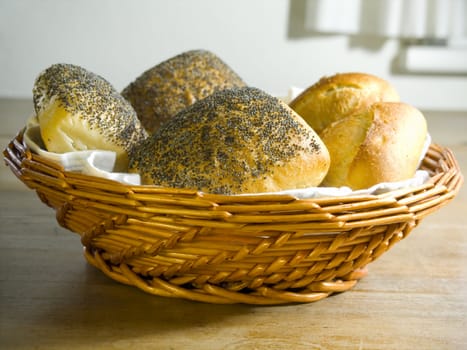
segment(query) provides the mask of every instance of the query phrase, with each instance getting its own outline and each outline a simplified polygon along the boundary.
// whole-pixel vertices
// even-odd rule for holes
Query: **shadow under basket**
[[[298,199],[290,195],[267,195],[233,196],[207,194],[195,191],[149,186],[132,186],[104,179],[66,171],[60,165],[31,152],[26,145],[20,132],[4,151],[4,160],[18,178],[30,188],[35,190],[42,201],[55,210],[58,224],[80,235],[86,260],[111,278],[122,283],[135,286],[148,293],[160,296],[181,298],[210,303],[277,304],[317,301],[333,294],[351,289],[366,273],[366,266],[408,235],[423,218],[445,205],[456,196],[463,182],[463,177],[451,150],[435,144],[431,145],[420,168],[429,172],[430,180],[422,186],[375,195]]]

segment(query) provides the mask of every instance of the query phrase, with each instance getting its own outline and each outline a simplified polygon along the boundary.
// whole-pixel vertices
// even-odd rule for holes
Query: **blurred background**
[[[170,0],[79,0],[0,0],[0,135],[2,148],[21,127],[32,111],[31,92],[34,81],[39,72],[55,63],[71,63],[79,65],[104,77],[120,90],[145,70],[183,51],[202,48],[212,51],[227,63],[248,83],[276,95],[285,95],[291,86],[305,88],[324,76],[339,72],[358,71],[375,74],[390,81],[398,90],[403,100],[417,107],[434,119],[450,114],[458,124],[453,129],[453,133],[465,130],[467,115],[467,9],[466,0],[250,0]],[[4,175],[9,170],[2,166],[1,173],[3,186],[7,183]],[[431,125],[436,128],[436,119]]]

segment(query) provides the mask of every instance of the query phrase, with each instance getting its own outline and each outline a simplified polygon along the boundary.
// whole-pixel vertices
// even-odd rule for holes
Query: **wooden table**
[[[241,305],[213,305],[148,295],[135,288],[119,284],[108,278],[84,261],[78,236],[59,227],[55,220],[54,212],[42,204],[32,191],[0,191],[0,349],[279,349],[467,349],[467,190],[465,185],[455,200],[423,221],[409,236],[369,266],[369,274],[350,291],[310,304],[264,307]],[[467,171],[467,142],[463,139],[452,147],[465,175]],[[442,136],[447,131],[434,126],[432,130]]]

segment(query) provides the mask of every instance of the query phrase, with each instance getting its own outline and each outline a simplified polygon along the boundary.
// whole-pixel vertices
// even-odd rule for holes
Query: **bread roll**
[[[329,167],[329,154],[321,140],[302,118],[281,101],[255,88],[246,87],[222,90],[186,108],[162,126],[156,133],[151,136],[131,155],[130,168],[142,175],[143,183],[169,187],[194,189],[206,192],[222,194],[235,194],[269,192],[314,186],[318,185],[324,177]]]
[[[427,126],[425,118],[419,110],[407,104],[399,103],[382,102],[373,104],[366,112],[350,116],[336,121],[327,127],[320,135],[329,151],[331,159],[331,165],[328,173],[323,182],[323,186],[337,187],[342,186],[347,186],[355,190],[367,188],[379,183],[405,180],[414,176],[416,170],[423,152],[427,136]]]
[[[153,133],[165,122],[182,109],[207,96],[214,92],[228,88],[245,86],[243,80],[225,63],[211,52],[203,50],[194,50],[180,54],[165,61],[146,71],[124,89],[122,94],[133,106],[143,125],[149,133]]]
[[[117,156],[115,170],[117,171],[128,170],[128,153],[131,148],[143,140],[147,135],[131,105],[103,78],[78,66],[67,64],[55,64],[43,71],[36,80],[33,89],[33,100],[35,110],[40,127],[42,139],[48,151],[58,153],[97,149],[115,151]]]
[[[301,93],[301,94],[291,101],[289,105],[293,109],[306,120],[309,125],[319,134],[331,123],[346,116],[364,111],[375,102],[399,102],[399,95],[392,85],[386,81],[373,75],[362,73],[342,73],[328,77],[324,77]]]

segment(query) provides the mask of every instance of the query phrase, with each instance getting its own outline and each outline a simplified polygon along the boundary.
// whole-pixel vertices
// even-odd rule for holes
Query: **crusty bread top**
[[[132,104],[145,128],[150,133],[156,131],[159,127],[182,109],[207,96],[216,91],[228,88],[246,86],[243,81],[230,67],[214,54],[205,50],[192,50],[177,55],[145,71],[122,91],[122,95]]]
[[[326,128],[321,134],[322,139],[331,154],[331,167],[322,185],[329,186],[348,186],[354,189],[367,188],[379,183],[405,180],[410,178],[414,175],[423,152],[427,136],[427,125],[423,114],[413,106],[399,102],[380,102],[372,105],[366,112],[338,120]]]
[[[323,77],[316,83],[309,87],[293,100],[288,105],[304,118],[311,127],[319,134],[330,124],[339,119],[355,113],[359,113],[368,108],[372,103],[385,101],[390,102],[399,102],[399,96],[394,87],[388,82],[374,75],[363,73],[342,73],[327,77]]]
[[[130,169],[141,173],[144,183],[179,188],[190,188],[212,193],[229,194],[267,192],[306,187],[318,185],[324,177],[329,166],[329,155],[325,146],[313,130],[294,112],[286,104],[256,88],[246,87],[219,91],[183,110],[165,124],[131,155]]]

